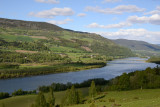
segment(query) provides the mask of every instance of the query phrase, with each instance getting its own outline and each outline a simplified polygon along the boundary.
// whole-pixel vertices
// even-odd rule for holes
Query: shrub
[[[2,99],[10,97],[9,94],[10,93],[5,93],[1,92],[0,95],[0,99]]]

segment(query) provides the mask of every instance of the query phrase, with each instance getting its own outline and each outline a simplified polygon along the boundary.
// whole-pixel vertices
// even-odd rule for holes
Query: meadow
[[[110,107],[119,107],[117,106],[124,107],[160,107],[160,89],[142,89],[144,90],[137,89],[139,90],[125,91],[112,91],[102,92],[97,96],[105,95],[105,96],[96,100],[95,101],[95,105],[98,107],[105,107],[103,106]],[[31,104],[34,103],[34,99],[35,100],[37,95],[26,95],[22,96],[17,96],[1,100],[0,101],[0,105],[4,104],[5,106],[6,107],[30,107]],[[65,94],[65,91],[60,91],[62,92],[55,92],[56,104],[60,104],[61,100]],[[91,104],[86,101],[86,104],[81,104],[70,106],[67,107],[89,107],[90,105]],[[83,88],[81,89],[85,98],[88,99],[88,88]],[[45,95],[45,96],[47,99],[49,94],[47,92]]]

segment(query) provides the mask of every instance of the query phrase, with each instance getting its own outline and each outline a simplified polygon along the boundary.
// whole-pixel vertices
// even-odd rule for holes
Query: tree
[[[77,91],[73,85],[70,90],[69,88],[66,92],[65,96],[62,100],[61,102],[61,106],[68,105],[78,104],[82,102],[82,92],[81,91]]]
[[[117,87],[118,85],[117,89],[118,87],[118,90],[128,90],[130,87],[130,77],[125,73],[124,73],[119,77]]]
[[[39,92],[39,93],[36,100],[35,107],[47,107],[47,103],[44,95],[42,92]]]
[[[55,103],[55,99],[53,91],[53,88],[50,88],[50,92],[49,101],[49,107],[54,107]]]
[[[79,90],[75,93],[77,93],[77,101],[78,105],[80,103],[82,103],[83,99],[83,95],[81,90]]]
[[[93,80],[89,89],[89,95],[91,98],[95,97],[97,93],[95,83]]]

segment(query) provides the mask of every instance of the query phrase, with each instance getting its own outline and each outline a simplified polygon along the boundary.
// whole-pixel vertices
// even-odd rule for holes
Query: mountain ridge
[[[149,42],[134,40],[120,39],[115,39],[117,40],[113,40],[114,42],[120,45],[131,49],[132,50],[139,50],[154,51],[160,51],[160,46],[153,44],[147,43]]]

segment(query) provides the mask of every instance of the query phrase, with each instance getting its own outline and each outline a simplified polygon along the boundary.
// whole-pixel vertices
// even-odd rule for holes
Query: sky
[[[0,0],[0,18],[16,19],[21,20],[31,21],[46,22],[57,25],[63,28],[68,29],[87,32],[96,33],[110,39],[124,39],[139,40],[144,41],[155,44],[160,44],[160,0]]]

